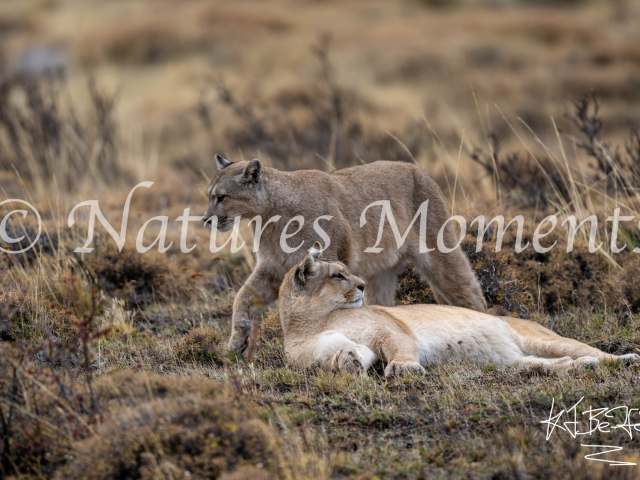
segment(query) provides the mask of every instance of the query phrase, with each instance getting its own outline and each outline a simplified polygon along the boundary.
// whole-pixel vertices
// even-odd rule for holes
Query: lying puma
[[[314,227],[320,216],[324,218],[320,224],[330,242],[324,254],[328,258],[341,261],[369,284],[363,301],[368,305],[394,305],[396,277],[408,260],[430,284],[438,302],[486,312],[482,291],[465,255],[459,247],[448,254],[436,248],[438,234],[442,226],[444,244],[450,248],[456,245],[458,240],[450,223],[444,224],[450,216],[446,201],[439,187],[422,168],[409,163],[382,161],[329,173],[313,170],[286,172],[263,166],[258,159],[234,163],[216,155],[218,171],[207,191],[209,202],[204,216],[206,224],[215,224],[218,231],[229,231],[237,217],[251,219],[257,216],[262,218],[262,228],[255,269],[236,296],[233,307],[232,328],[229,349],[240,352],[245,349],[253,325],[252,310],[256,305],[267,305],[277,299],[279,287],[290,268],[302,260],[307,250],[318,240],[324,240]],[[367,248],[376,245],[381,214],[381,206],[367,209],[370,203],[388,200],[400,233],[406,232],[405,242],[399,249],[395,237],[387,223],[379,244],[380,253],[364,252]],[[427,201],[426,247],[436,250],[420,254],[419,241],[420,221],[412,222],[421,205]],[[293,222],[287,232],[292,234],[299,230],[289,241],[288,247],[303,245],[291,254],[282,249],[281,236],[289,222]],[[361,215],[365,209],[366,224],[361,226]],[[300,226],[296,218],[304,218],[304,224]],[[251,222],[255,239],[256,222]]]
[[[363,281],[350,273],[342,263],[319,258],[319,254],[313,251],[287,274],[280,290],[280,317],[285,336],[284,345],[288,361],[301,366],[321,365],[335,370],[364,371],[378,360],[386,361],[385,373],[387,377],[408,372],[424,374],[424,365],[453,360],[481,364],[535,366],[558,372],[564,372],[576,367],[595,364],[602,360],[629,363],[636,361],[640,356],[635,354],[617,356],[608,354],[575,340],[564,338],[532,321],[490,315],[458,307],[435,305],[414,305],[393,307],[373,306],[362,306],[365,285]]]

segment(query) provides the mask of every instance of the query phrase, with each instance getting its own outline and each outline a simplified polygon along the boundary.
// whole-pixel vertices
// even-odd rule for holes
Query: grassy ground
[[[629,131],[639,124],[640,55],[637,28],[640,12],[634,2],[564,1],[561,6],[531,2],[429,1],[307,2],[33,1],[10,0],[0,5],[0,191],[3,198],[26,198],[41,212],[45,231],[33,251],[0,257],[0,475],[19,478],[542,478],[638,478],[637,466],[613,466],[584,459],[594,449],[580,444],[623,446],[606,458],[638,463],[637,441],[621,428],[577,438],[558,428],[546,440],[548,412],[570,407],[582,398],[581,406],[639,408],[638,367],[603,366],[569,375],[465,365],[431,366],[424,377],[384,380],[379,368],[360,378],[286,366],[276,304],[267,309],[248,354],[240,358],[226,351],[234,295],[252,270],[251,231],[242,229],[248,246],[239,253],[209,253],[209,231],[192,224],[187,243],[198,247],[189,254],[179,253],[180,224],[168,222],[169,252],[135,253],[137,230],[154,215],[202,214],[215,151],[235,160],[256,157],[280,169],[315,168],[327,171],[382,158],[419,163],[438,181],[455,213],[466,217],[523,214],[526,241],[541,218],[597,215],[602,251],[591,254],[581,233],[571,254],[566,252],[566,235],[561,228],[544,240],[560,244],[548,254],[515,253],[513,226],[505,237],[503,252],[494,253],[495,230],[489,231],[479,252],[472,231],[461,243],[482,284],[488,302],[612,353],[640,352],[640,259],[631,250],[640,244],[640,234],[631,222],[617,231],[624,253],[612,254],[605,219],[619,206],[624,214],[640,213],[640,140]],[[133,185],[152,179],[154,186],[134,193],[125,244],[121,253],[101,226],[88,255],[72,252],[86,241],[86,215],[76,213],[77,225],[68,229],[67,214],[80,200],[99,199],[101,210],[118,231],[125,199]],[[407,265],[396,290],[398,303],[434,302],[430,290]],[[44,51],[64,73],[34,76],[34,55]],[[10,222],[13,236],[34,237],[33,223]],[[160,229],[151,223],[143,239],[149,246]],[[595,88],[599,110],[590,96],[577,97]],[[616,424],[624,421],[623,411],[614,412]]]
[[[11,448],[24,473],[45,474],[56,467],[59,474],[107,478],[135,474],[179,478],[188,470],[197,476],[259,464],[262,470],[285,477],[369,477],[391,478],[425,476],[429,478],[636,478],[636,467],[612,467],[584,460],[589,450],[559,428],[546,441],[546,421],[554,403],[554,415],[584,398],[578,412],[594,407],[627,406],[638,409],[637,366],[625,369],[615,365],[599,365],[596,370],[560,376],[545,372],[456,365],[430,367],[424,377],[385,380],[377,370],[362,378],[323,371],[293,369],[286,365],[276,313],[269,314],[247,360],[226,353],[224,346],[229,333],[229,318],[202,307],[197,327],[191,327],[193,312],[176,309],[167,328],[153,333],[147,322],[138,317],[127,323],[111,309],[105,317],[116,323],[108,334],[95,343],[92,361],[97,414],[91,410],[85,383],[65,377],[63,366],[55,365],[49,374],[21,365],[19,391],[34,402],[14,411],[16,428]],[[561,333],[613,352],[637,351],[640,344],[638,322],[634,319],[622,327],[616,315],[592,312],[539,318],[540,322]],[[624,451],[607,458],[635,463],[639,460],[634,441],[621,428],[611,433],[593,433],[585,444],[624,446]],[[81,399],[51,410],[43,391],[57,399],[60,382],[74,385]],[[257,421],[260,434],[246,439],[235,430],[249,420]],[[4,387],[8,388],[17,356],[5,355]],[[220,404],[222,418],[210,415],[208,402]],[[243,445],[237,458],[229,458],[224,448],[237,448],[238,442]],[[54,428],[77,436],[67,441]],[[110,467],[96,471],[95,461],[106,462]],[[615,424],[624,423],[624,413],[615,413]],[[232,423],[226,436],[218,422]],[[586,421],[580,424],[582,432],[589,429]],[[38,417],[27,416],[28,409],[38,413]],[[216,434],[214,447],[206,440]],[[119,458],[116,464],[103,459]],[[223,456],[227,463],[215,463]],[[245,471],[238,478],[253,475]],[[167,423],[179,425],[168,430]]]

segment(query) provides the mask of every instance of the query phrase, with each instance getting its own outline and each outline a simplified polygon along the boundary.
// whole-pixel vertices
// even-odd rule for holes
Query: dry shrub
[[[185,271],[168,267],[169,256],[151,252],[142,255],[131,249],[123,249],[120,253],[112,243],[106,242],[89,255],[84,257],[84,263],[97,284],[110,294],[125,299],[129,308],[143,306],[158,302],[177,300],[191,295],[190,289],[198,279]]]
[[[508,23],[499,26],[503,33],[531,39],[548,47],[557,46],[564,44],[578,43],[584,46],[596,44],[599,38],[597,32],[587,22],[576,21],[569,11],[563,14],[536,16],[525,13],[512,18]],[[571,2],[575,0],[562,0]]]
[[[40,477],[69,478],[178,478],[190,474],[195,478],[216,478],[225,472],[237,475],[248,467],[267,473],[270,478],[278,475],[282,460],[278,441],[266,425],[257,419],[257,413],[237,390],[233,396],[223,384],[201,378],[174,378],[131,371],[119,372],[92,384],[95,407],[88,408],[88,396],[78,375],[69,369],[54,371],[32,357],[32,351],[0,343],[0,394],[5,401],[0,406],[0,436],[11,439],[8,446],[0,441],[0,474],[18,473]]]
[[[16,32],[21,32],[30,31],[34,29],[34,23],[27,18],[22,18],[16,15],[10,15],[3,11],[3,16],[0,20],[0,35],[4,36]]]
[[[521,253],[515,253],[513,232],[508,229],[500,252],[495,253],[495,242],[484,241],[480,252],[475,252],[477,239],[469,234],[462,241],[461,248],[465,251],[481,285],[489,307],[503,307],[523,318],[527,318],[535,311],[554,315],[574,308],[587,309],[610,309],[624,319],[633,314],[640,312],[640,292],[637,287],[640,282],[640,258],[627,250],[615,258],[622,267],[615,267],[603,254],[589,253],[587,243],[576,240],[573,252],[567,253],[565,244],[558,233],[552,233],[545,240],[545,245],[558,241],[556,247],[544,254],[538,253],[530,246]],[[400,275],[396,297],[399,304],[426,303],[436,303],[430,287],[409,264]],[[524,231],[523,245],[531,241],[531,233]]]
[[[197,328],[192,330],[180,339],[177,344],[173,347],[174,354],[181,360],[187,362],[210,363],[223,364],[221,352],[221,348],[225,340],[220,329],[202,328]]]
[[[218,85],[218,95],[221,103],[231,108],[236,121],[228,123],[223,134],[226,141],[225,149],[231,151],[253,151],[271,159],[276,167],[282,169],[317,168],[320,161],[331,168],[340,169],[379,159],[408,161],[431,148],[432,142],[423,125],[416,121],[409,121],[393,132],[396,137],[402,139],[403,146],[385,130],[376,127],[366,120],[375,108],[354,91],[328,82],[320,81],[316,84],[295,88],[290,87],[271,98],[238,99],[232,91],[222,84]],[[211,116],[206,105],[200,105],[200,113],[205,118]],[[255,108],[256,104],[265,108]],[[327,161],[320,160],[319,156]]]
[[[82,360],[78,341],[74,344],[50,341],[38,346],[0,342],[0,437],[6,440],[0,443],[0,476],[20,473],[41,478],[50,476],[53,471],[64,462],[73,441],[88,437],[97,423],[101,422],[108,413],[96,408],[87,375],[80,375]]]
[[[498,181],[501,192],[528,208],[551,207],[557,209],[559,205],[574,202],[576,193],[590,195],[591,191],[583,186],[580,180],[572,185],[572,178],[576,177],[575,173],[571,174],[562,163],[547,156],[535,158],[529,153],[525,155],[517,151],[503,153],[498,135],[492,132],[488,137],[491,144],[489,153],[477,147],[470,153],[470,158],[482,167],[490,176]],[[613,145],[601,138],[604,123],[600,111],[600,106],[595,94],[580,94],[574,102],[573,112],[566,112],[565,116],[577,132],[578,136],[562,131],[564,135],[596,162],[591,165],[593,172],[587,173],[589,188],[596,184],[596,191],[601,190],[605,193],[614,194],[623,193],[634,195],[640,184],[640,137],[637,128],[632,130],[624,145]],[[535,130],[541,130],[534,125],[527,118],[527,124]]]
[[[626,316],[640,312],[640,292],[637,287],[640,280],[640,258],[628,249],[612,257],[621,267],[614,266],[604,253],[589,253],[587,241],[575,239],[574,249],[571,253],[566,252],[567,241],[562,231],[554,230],[543,240],[543,246],[551,246],[556,240],[558,244],[547,253],[537,253],[531,245],[533,231],[530,226],[525,226],[522,241],[522,245],[530,244],[522,253],[515,253],[516,228],[511,227],[505,234],[501,252],[497,254],[493,253],[496,244],[484,241],[482,251],[489,250],[496,260],[487,259],[487,264],[513,277],[518,289],[533,297],[528,303],[530,311],[538,310],[542,313],[556,314],[576,308],[585,309],[610,309],[615,313]],[[475,249],[475,239],[469,244],[466,238],[462,245],[470,258],[472,265],[476,265],[471,249]],[[482,272],[477,273],[482,278]]]
[[[507,251],[495,252],[495,244],[490,242],[483,242],[481,251],[476,252],[476,238],[468,234],[462,241],[461,247],[467,255],[479,281],[489,308],[501,306],[511,313],[517,313],[521,318],[526,318],[535,310],[535,303],[526,283],[519,279],[510,257]],[[395,295],[399,304],[425,303],[436,303],[433,293],[427,283],[423,280],[412,266],[408,265],[400,276],[399,285]]]
[[[191,8],[187,5],[181,7],[179,12],[171,11],[155,11],[154,14],[109,20],[86,36],[75,47],[75,52],[81,63],[91,65],[105,61],[114,63],[120,66],[145,65],[174,61],[186,57],[201,54],[214,57],[218,54],[227,61],[235,60],[235,52],[229,49],[228,37],[240,34],[244,37],[286,32],[292,27],[286,17],[267,8],[261,9],[255,7],[237,6],[230,4],[217,4],[209,5],[204,1],[204,5]]]
[[[592,166],[596,172],[592,180],[596,182],[606,177],[608,181],[606,185],[614,193],[618,191],[633,195],[640,186],[640,135],[637,129],[633,130],[623,149],[619,146],[614,146],[600,138],[604,123],[600,115],[600,106],[594,92],[590,94],[581,94],[574,102],[574,112],[566,112],[566,117],[580,133],[581,138],[568,135],[588,156],[597,162]]]
[[[283,341],[283,333],[279,317],[279,311],[276,309],[271,309],[263,315],[263,320],[259,326],[256,323],[253,335],[256,343],[252,342],[248,350],[248,355],[256,368],[274,371],[287,367],[288,363],[284,352]]]
[[[74,319],[67,310],[61,308],[41,294],[26,294],[13,291],[0,292],[0,341],[22,341],[29,340],[33,341],[47,339],[52,337],[65,340],[73,339],[76,329]]]
[[[268,98],[240,98],[220,80],[214,84],[219,103],[231,110],[233,121],[226,121],[223,137],[227,142],[224,148],[230,151],[255,151],[272,160],[277,168],[285,169],[300,168],[317,168],[321,157],[330,168],[344,168],[379,159],[410,161],[432,144],[421,122],[408,122],[394,133],[403,141],[404,147],[386,131],[373,126],[365,120],[381,111],[355,90],[341,85],[337,80],[334,67],[330,59],[331,37],[323,36],[311,51],[320,64],[315,82],[293,88],[289,86],[277,92]],[[210,128],[214,115],[206,103],[201,102],[197,110],[206,129]],[[215,149],[221,149],[218,141]]]
[[[70,99],[64,92],[68,87],[63,76],[50,75],[40,78],[18,77],[0,81],[0,168],[11,169],[14,164],[22,176],[34,182],[38,190],[43,191],[55,175],[56,185],[63,191],[78,188],[90,175],[93,180],[99,178],[105,185],[113,185],[127,176],[118,158],[118,131],[114,113],[116,99],[101,92],[91,79],[88,84],[92,113],[83,119],[78,116]]]
[[[568,187],[569,178],[566,169],[547,157],[535,160],[530,154],[524,155],[516,151],[502,154],[500,142],[497,135],[492,133],[489,137],[492,145],[489,153],[477,148],[470,154],[471,159],[480,165],[493,178],[497,179],[502,192],[507,194],[514,200],[521,203],[526,207],[532,208],[538,205],[546,208],[552,205],[570,201],[570,193]]]
[[[156,303],[170,303],[194,298],[204,287],[213,295],[226,292],[231,288],[242,286],[249,273],[244,258],[226,259],[221,257],[207,258],[191,257],[187,259],[152,251],[140,254],[133,249],[124,248],[120,253],[111,240],[105,240],[90,254],[79,259],[88,277],[110,295],[115,295],[125,300],[128,308],[141,307]]]
[[[550,314],[557,314],[575,309],[598,310],[608,309],[625,321],[630,315],[640,313],[640,291],[637,287],[640,282],[640,257],[631,251],[633,247],[626,248],[623,252],[610,257],[603,251],[590,254],[587,241],[575,238],[573,252],[567,253],[567,239],[564,229],[556,229],[548,233],[541,243],[544,248],[557,243],[548,253],[537,253],[532,245],[534,225],[525,223],[522,238],[522,245],[529,245],[523,252],[516,253],[515,248],[517,229],[514,225],[506,230],[500,252],[495,252],[496,244],[490,241],[495,234],[495,223],[490,223],[483,239],[481,251],[475,252],[477,240],[472,232],[463,239],[461,247],[466,253],[483,289],[489,307],[500,306],[524,318],[535,312]],[[400,274],[400,283],[395,296],[400,304],[420,303],[435,303],[435,299],[429,287],[410,265]],[[628,235],[631,243],[637,242],[634,236]]]
[[[521,3],[526,4],[537,6],[568,7],[576,7],[581,6],[589,2],[591,0],[520,0]]]
[[[413,304],[432,304],[436,302],[433,292],[414,267],[407,264],[399,276],[399,282],[396,291],[396,300],[400,305]]]
[[[594,347],[599,349],[607,353],[618,355],[623,355],[629,353],[634,353],[640,350],[640,346],[635,342],[629,340],[625,338],[609,338],[611,339],[598,341],[593,344]]]
[[[543,255],[528,250],[520,254],[511,253],[512,261],[517,270],[519,280],[530,286],[539,300],[541,310],[550,313],[556,313],[576,307],[581,308],[610,308],[618,314],[626,315],[640,312],[640,294],[637,287],[640,277],[638,271],[640,260],[633,254],[626,255],[624,259],[615,257],[625,268],[616,267],[602,254],[590,254],[586,245],[577,243],[574,252],[568,253],[560,246]]]
[[[97,284],[110,293],[125,299],[130,306],[151,304],[156,300],[157,292],[164,282],[162,265],[152,261],[149,255],[141,255],[132,250],[124,250],[120,252],[110,244],[105,244],[102,248],[98,248],[90,255],[85,257],[84,262],[95,275]]]
[[[438,8],[449,8],[454,7],[459,5],[459,0],[419,0],[420,3],[427,7]]]
[[[235,32],[241,32],[242,36],[253,35],[258,35],[262,36],[267,32],[281,33],[290,30],[293,26],[289,18],[281,12],[278,12],[273,9],[268,7],[263,10],[255,8],[257,6],[236,5],[231,4],[217,4],[208,5],[199,13],[198,18],[199,22],[203,25],[206,30],[220,31],[231,30]]]
[[[517,270],[510,257],[509,252],[503,251],[495,252],[495,244],[491,242],[484,242],[480,251],[476,253],[476,238],[468,234],[463,241],[461,247],[468,257],[483,290],[488,307],[504,307],[508,312],[517,314],[522,318],[526,318],[535,310],[535,303],[528,284],[519,279]]]
[[[73,460],[58,473],[56,478],[181,478],[187,475],[196,478],[217,478],[224,472],[233,472],[244,467],[252,466],[273,476],[278,474],[280,458],[277,441],[265,424],[257,420],[249,404],[225,393],[218,383],[202,379],[176,379],[128,372],[104,379],[96,384],[97,395],[103,399],[108,395],[114,416],[99,428],[96,436],[75,444],[70,453]],[[145,398],[150,398],[148,402],[138,403]]]

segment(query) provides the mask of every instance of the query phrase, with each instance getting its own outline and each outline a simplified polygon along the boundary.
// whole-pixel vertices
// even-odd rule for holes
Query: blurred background
[[[461,145],[462,185],[480,183],[485,170],[466,154],[480,147],[489,153],[493,134],[502,147],[545,152],[532,132],[549,148],[559,148],[552,116],[561,131],[571,126],[564,116],[578,95],[595,90],[601,105],[602,133],[609,140],[624,140],[640,119],[640,5],[630,0],[442,0],[354,1],[170,1],[4,0],[0,6],[0,65],[3,109],[25,101],[30,109],[52,107],[56,122],[67,122],[70,108],[82,131],[71,141],[61,127],[60,138],[52,138],[40,124],[45,143],[61,143],[61,149],[83,148],[97,156],[95,167],[67,152],[63,164],[70,184],[97,167],[112,180],[143,166],[181,171],[188,191],[201,170],[212,175],[211,155],[216,151],[235,161],[256,156],[278,168],[314,168],[329,170],[380,159],[411,161],[412,156],[446,187],[445,176],[454,177]],[[12,163],[27,177],[47,175],[61,166],[44,166],[36,153],[18,152],[11,145],[11,120],[0,116],[0,160],[5,168]],[[28,84],[46,76],[52,77],[38,107]],[[110,172],[103,163],[112,161],[123,173]],[[573,148],[567,147],[570,162],[579,157]],[[33,117],[35,123],[49,121]]]

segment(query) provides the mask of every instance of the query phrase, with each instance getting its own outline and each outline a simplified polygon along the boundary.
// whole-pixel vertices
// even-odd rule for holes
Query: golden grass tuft
[[[137,330],[133,322],[133,312],[126,310],[126,306],[124,300],[117,298],[112,298],[107,303],[105,307],[105,311],[101,319],[101,328],[109,330],[106,335],[109,340],[124,340],[135,335]]]
[[[193,475],[197,478],[214,478],[227,471],[236,469],[246,465],[261,465],[267,471],[276,472],[278,465],[278,454],[275,440],[265,425],[255,419],[247,418],[246,411],[230,406],[228,398],[211,399],[198,396],[182,396],[171,400],[157,400],[133,409],[126,409],[119,415],[115,416],[99,430],[97,437],[75,445],[71,452],[74,459],[69,466],[62,470],[58,478],[86,478],[103,479],[130,476],[143,479],[168,478],[182,478],[186,475]]]
[[[67,340],[75,335],[75,323],[71,314],[63,308],[59,307],[55,302],[41,293],[33,293],[25,294],[12,291],[0,292],[0,341],[26,341],[39,342],[52,337]]]
[[[220,330],[208,328],[197,328],[192,330],[182,337],[172,349],[177,358],[185,362],[209,363],[222,364],[223,360],[222,353],[225,340],[222,336]]]

